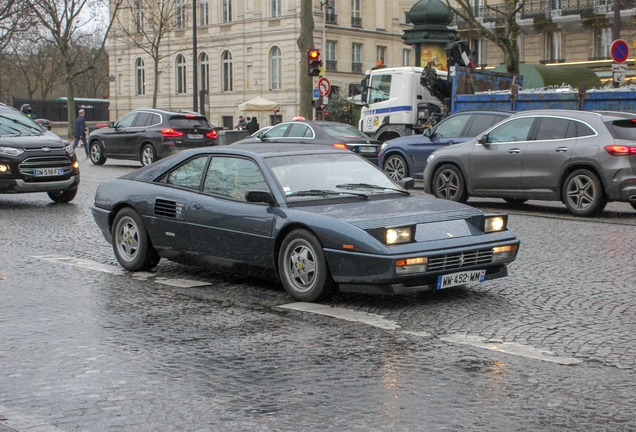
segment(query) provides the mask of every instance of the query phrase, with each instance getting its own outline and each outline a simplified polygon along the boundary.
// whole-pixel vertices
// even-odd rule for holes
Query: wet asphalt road
[[[139,165],[111,160],[99,168],[82,161],[82,182],[79,195],[70,205],[54,205],[45,194],[0,197],[0,431],[216,431],[220,430],[503,431],[636,431],[635,404],[636,329],[635,268],[636,212],[627,204],[610,204],[602,217],[590,219],[571,218],[560,203],[534,203],[514,208],[498,200],[475,200],[468,202],[481,208],[510,212],[510,225],[522,242],[522,249],[507,278],[471,287],[400,297],[336,294],[327,303],[334,310],[379,315],[394,325],[384,328],[279,307],[293,302],[275,281],[252,280],[195,269],[164,261],[150,274],[101,271],[118,267],[111,249],[96,228],[89,209],[96,187],[102,179],[122,175]],[[550,352],[546,357],[581,361],[571,366],[505,353],[506,343]],[[467,337],[489,343],[496,351],[452,341]],[[209,283],[199,287],[174,286],[179,279]]]

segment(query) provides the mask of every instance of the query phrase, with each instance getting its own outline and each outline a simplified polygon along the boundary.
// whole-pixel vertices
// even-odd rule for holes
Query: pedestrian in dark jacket
[[[81,139],[84,146],[86,157],[87,159],[89,156],[89,150],[86,138],[85,110],[81,109],[78,112],[78,116],[75,122],[75,128],[74,137],[73,150],[75,150],[79,143],[80,139]]]
[[[247,125],[247,129],[250,135],[254,134],[256,132],[260,129],[260,126],[258,122],[256,117],[252,117],[250,121],[249,121]]]

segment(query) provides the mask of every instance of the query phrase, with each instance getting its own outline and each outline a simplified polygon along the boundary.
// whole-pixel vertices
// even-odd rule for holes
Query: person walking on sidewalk
[[[74,137],[73,150],[75,150],[79,143],[80,138],[84,146],[86,157],[87,159],[89,156],[89,150],[86,138],[85,110],[81,109],[78,111],[78,115],[75,122],[75,128]]]

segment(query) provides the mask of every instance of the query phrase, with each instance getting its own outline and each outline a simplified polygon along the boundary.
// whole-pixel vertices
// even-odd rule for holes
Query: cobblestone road
[[[150,275],[111,274],[82,267],[82,261],[117,266],[112,251],[98,231],[88,209],[100,180],[129,172],[136,164],[109,162],[100,168],[83,163],[81,194],[69,205],[53,205],[46,195],[0,196],[0,431],[111,431],[324,430],[405,431],[428,430],[475,431],[623,431],[636,430],[635,396],[636,337],[635,262],[636,214],[627,204],[610,204],[602,217],[588,220],[569,217],[560,204],[538,203],[512,208],[496,200],[477,200],[469,202],[481,208],[511,213],[510,224],[523,243],[519,258],[510,268],[511,277],[472,287],[400,297],[386,297],[337,294],[328,303],[335,308],[381,315],[399,327],[392,330],[279,308],[291,301],[277,282],[252,280],[195,269],[164,261]],[[555,358],[573,358],[583,361],[572,367],[447,341],[452,336],[479,338],[496,346],[513,343],[552,352]],[[211,286],[182,288],[161,284],[162,278],[204,281]],[[46,254],[73,258],[69,261],[51,262],[36,257]]]

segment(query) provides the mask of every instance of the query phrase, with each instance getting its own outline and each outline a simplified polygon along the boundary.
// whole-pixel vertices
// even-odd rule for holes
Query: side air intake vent
[[[162,199],[156,199],[154,207],[154,212],[156,216],[160,216],[178,219],[183,219],[185,212],[185,204],[173,201]]]

